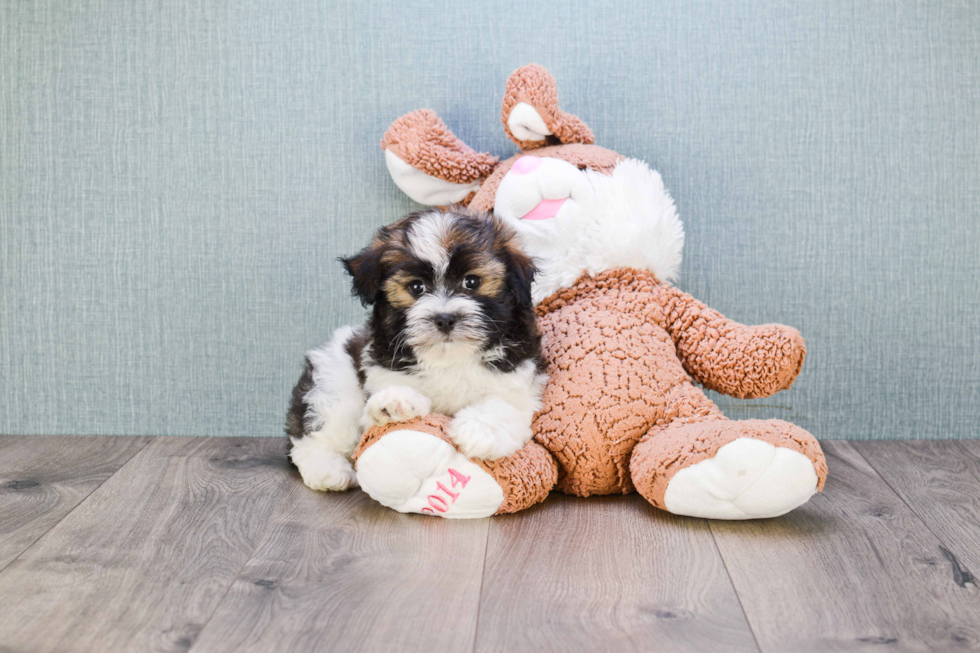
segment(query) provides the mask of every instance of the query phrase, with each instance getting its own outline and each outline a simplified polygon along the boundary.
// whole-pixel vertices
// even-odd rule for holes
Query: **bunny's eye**
[[[425,286],[423,282],[419,280],[414,280],[408,283],[407,287],[410,293],[415,297],[420,297],[425,291]]]

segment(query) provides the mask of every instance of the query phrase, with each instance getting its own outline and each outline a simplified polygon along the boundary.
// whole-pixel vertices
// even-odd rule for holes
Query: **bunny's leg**
[[[823,487],[827,472],[826,462],[818,442],[803,428],[781,420],[728,421],[698,388],[686,383],[672,395],[672,417],[651,429],[634,448],[630,464],[632,480],[638,491],[655,506],[675,514],[716,519],[747,519],[779,516],[801,505]]]
[[[447,432],[451,420],[444,415],[431,414],[424,418],[368,429],[354,454],[358,481],[363,490],[380,503],[399,512],[424,514],[448,518],[477,518],[520,511],[543,500],[557,481],[557,466],[550,453],[534,441],[528,442],[514,454],[493,460],[469,459],[457,450]]]

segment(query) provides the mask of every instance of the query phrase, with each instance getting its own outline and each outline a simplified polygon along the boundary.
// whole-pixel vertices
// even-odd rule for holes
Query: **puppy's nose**
[[[511,168],[511,172],[522,175],[527,174],[534,171],[542,162],[541,158],[533,156],[524,156],[515,161]]]
[[[442,333],[447,334],[451,332],[458,320],[458,316],[450,313],[441,313],[432,317],[432,320],[435,325]]]

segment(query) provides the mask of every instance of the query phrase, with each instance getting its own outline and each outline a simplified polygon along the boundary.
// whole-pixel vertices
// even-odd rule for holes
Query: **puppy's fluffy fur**
[[[291,458],[309,487],[319,490],[342,490],[357,484],[350,458],[365,428],[422,417],[432,411],[453,416],[449,433],[463,454],[472,458],[493,459],[514,453],[530,439],[532,415],[539,409],[543,380],[540,343],[531,296],[534,265],[517,247],[511,230],[492,216],[455,207],[447,210],[432,209],[416,212],[379,231],[369,247],[342,261],[353,280],[353,291],[371,311],[364,326],[340,328],[326,345],[307,354],[305,370],[294,389],[286,423]]]

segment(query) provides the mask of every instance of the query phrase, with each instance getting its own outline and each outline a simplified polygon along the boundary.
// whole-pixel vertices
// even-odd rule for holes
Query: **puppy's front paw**
[[[431,400],[414,389],[405,386],[389,386],[372,395],[368,400],[365,406],[361,421],[365,429],[374,426],[381,426],[393,422],[403,422],[428,415],[431,410]]]
[[[314,490],[321,491],[341,491],[357,486],[356,474],[352,464],[343,454],[333,451],[328,447],[318,442],[312,437],[306,437],[295,441],[290,457],[299,470],[305,485]]]
[[[514,454],[531,438],[530,419],[525,420],[509,405],[494,399],[485,403],[466,408],[458,412],[450,424],[447,433],[463,454],[469,458],[485,460],[493,460]]]
[[[491,460],[514,453],[499,445],[482,423],[472,420],[456,418],[452,422],[448,430],[450,437],[463,455],[470,459]]]

